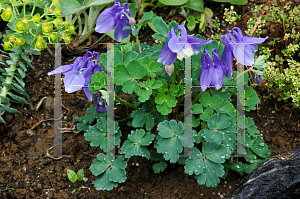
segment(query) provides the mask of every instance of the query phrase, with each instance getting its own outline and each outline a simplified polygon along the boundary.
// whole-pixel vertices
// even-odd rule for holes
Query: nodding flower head
[[[133,19],[127,3],[124,3],[122,7],[120,3],[120,2],[115,1],[115,4],[111,7],[104,10],[97,19],[95,31],[99,33],[104,33],[108,32],[115,27],[115,29],[114,36],[116,40],[120,42],[122,40],[128,37],[131,31],[131,29],[123,29],[127,26],[131,27],[131,24],[134,24],[135,20]]]
[[[63,73],[65,74],[64,80],[64,84],[66,92],[71,93],[75,92],[79,90],[84,90],[85,93],[89,101],[92,101],[93,95],[93,94],[88,88],[88,84],[92,83],[91,82],[91,76],[97,71],[102,72],[103,70],[102,66],[98,63],[99,57],[99,53],[95,52],[92,52],[88,51],[85,55],[84,57],[77,57],[74,62],[73,64],[64,65],[48,73],[49,76],[54,74]]]
[[[105,113],[107,111],[107,107],[105,99],[102,98],[102,96],[101,92],[97,95],[95,95],[95,108],[96,112],[101,113]]]
[[[243,34],[240,28],[236,27],[235,26],[232,30],[232,34],[227,28],[227,32],[222,38],[223,43],[225,46],[222,57],[223,61],[225,60],[230,65],[227,67],[232,69],[232,56],[234,56],[237,61],[242,64],[248,66],[252,66],[254,63],[254,58],[253,53],[257,51],[258,47],[258,43],[259,44],[265,41],[269,37],[263,38],[259,38],[248,36],[243,36]]]
[[[162,50],[162,52],[158,60],[158,62],[162,63],[167,66],[171,65],[175,62],[177,58],[181,60],[185,57],[186,58],[188,58],[200,52],[201,50],[201,45],[204,45],[209,44],[213,41],[207,41],[203,39],[197,38],[192,37],[194,36],[188,36],[186,28],[182,25],[178,25],[178,26],[172,28],[171,30],[168,34],[169,41],[165,44]],[[180,31],[180,37],[179,35],[178,37],[179,33]]]

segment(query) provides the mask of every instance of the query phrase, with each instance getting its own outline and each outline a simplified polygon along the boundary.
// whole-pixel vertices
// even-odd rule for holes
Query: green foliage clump
[[[265,85],[269,88],[269,92],[271,96],[278,98],[279,101],[283,100],[284,101],[288,101],[288,99],[292,98],[292,103],[295,107],[299,107],[300,105],[300,63],[295,61],[295,60],[288,59],[287,61],[288,61],[289,68],[283,69],[283,73],[279,72],[279,68],[274,69],[274,64],[275,66],[276,62],[269,62],[269,63],[265,70],[265,75],[269,81],[270,82]]]
[[[269,96],[265,96],[265,98],[273,97],[280,101],[286,101],[292,100],[291,104],[295,107],[300,107],[300,82],[299,84],[300,76],[300,70],[299,68],[300,64],[295,57],[300,56],[299,44],[300,32],[299,34],[300,28],[299,24],[300,20],[300,6],[296,6],[285,1],[280,1],[268,6],[262,7],[265,5],[256,6],[252,13],[252,17],[247,21],[248,29],[246,33],[250,34],[254,27],[255,23],[259,23],[253,35],[254,36],[260,36],[262,32],[262,28],[266,28],[266,24],[270,24],[268,28],[272,25],[275,25],[278,29],[283,30],[284,38],[276,37],[274,39],[272,34],[268,36],[272,39],[268,44],[268,46],[259,46],[259,55],[265,55],[265,60],[267,64],[264,73],[264,79],[268,82],[264,85],[268,88]],[[266,9],[266,15],[262,17],[260,21],[255,21],[257,15],[262,9]]]

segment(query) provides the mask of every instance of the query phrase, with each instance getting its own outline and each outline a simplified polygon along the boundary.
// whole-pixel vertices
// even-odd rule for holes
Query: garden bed
[[[67,132],[63,134],[63,155],[71,157],[63,157],[59,159],[49,158],[46,153],[53,154],[54,123],[53,120],[46,120],[53,118],[53,107],[43,105],[36,111],[37,103],[44,97],[54,98],[53,77],[46,74],[54,69],[54,57],[45,49],[40,56],[31,56],[35,70],[29,69],[25,80],[27,92],[30,98],[27,105],[12,104],[12,107],[20,111],[22,115],[14,115],[6,114],[4,118],[7,124],[0,126],[0,191],[9,188],[14,188],[0,192],[1,198],[93,198],[214,198],[225,198],[241,181],[243,177],[236,173],[230,171],[225,181],[222,178],[220,184],[215,188],[208,188],[204,185],[200,186],[194,178],[184,173],[184,166],[179,164],[169,164],[165,171],[155,175],[152,168],[152,162],[140,157],[131,157],[127,163],[127,180],[111,191],[96,191],[92,182],[96,179],[89,169],[96,155],[102,151],[97,147],[91,147],[89,142],[85,141],[83,133],[74,134],[73,132]],[[272,153],[271,157],[275,156],[299,145],[300,135],[300,108],[293,109],[284,102],[279,102],[272,98],[267,100],[262,97],[267,94],[265,85],[260,85],[255,88],[261,101],[258,105],[258,110],[246,112],[246,116],[253,118],[254,122]],[[68,94],[62,91],[63,117],[62,123],[64,127],[72,128],[75,124],[71,117],[84,115],[86,110],[92,103],[87,100],[83,91],[75,93]],[[82,184],[87,188],[73,194],[73,185],[67,177],[67,168],[77,172],[83,168],[85,176],[88,180]],[[70,49],[63,45],[62,64],[73,63],[74,59],[81,54],[74,55]],[[145,42],[149,45],[153,45],[154,39],[145,36],[154,34],[149,28],[141,33],[140,41]],[[208,3],[206,6],[212,9],[217,16],[223,14],[218,3]],[[254,5],[249,1],[249,5],[237,7],[241,15],[246,14]],[[126,122],[120,122],[123,135],[130,133],[131,129],[127,127]],[[93,50],[100,52],[107,52],[104,45],[96,45]],[[116,115],[123,114],[125,109],[122,105],[117,105]],[[169,21],[168,10],[157,10],[155,14],[162,13]],[[229,26],[221,27],[221,32],[225,31]],[[211,35],[210,31],[206,31],[205,35]],[[50,46],[50,51],[54,52],[54,48]],[[107,36],[104,41],[111,41]],[[178,17],[178,22],[184,21]],[[95,37],[100,37],[97,33]],[[224,5],[228,7],[229,3]],[[239,26],[243,26],[242,22]]]

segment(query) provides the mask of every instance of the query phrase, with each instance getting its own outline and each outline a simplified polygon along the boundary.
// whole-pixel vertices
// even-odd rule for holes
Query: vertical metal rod
[[[61,73],[57,73],[59,74],[55,74],[55,89],[54,108],[54,153],[54,157],[61,157],[62,155],[62,136],[61,132],[62,124],[62,117],[61,119],[62,114],[61,95]],[[55,47],[55,68],[57,68],[61,66],[61,44],[56,42]]]
[[[237,121],[240,127],[237,133],[237,155],[240,156],[244,156],[246,152],[244,143],[244,139],[245,119],[244,110],[245,96],[245,92],[244,75],[241,75],[241,77],[237,79],[237,111],[238,115]],[[241,62],[244,63],[244,58],[245,54],[243,53],[244,51],[244,45],[239,45],[236,47],[241,49],[237,51],[237,56],[240,57],[241,57]],[[237,69],[237,76],[240,74],[244,73],[244,65],[239,63],[238,62]],[[243,99],[243,101],[240,100]]]
[[[114,120],[114,97],[115,99],[114,93],[115,95],[114,86],[114,44],[108,42],[107,47],[107,77],[108,81],[107,88],[108,94],[108,98],[107,123],[107,134],[108,132],[107,141],[107,151],[109,156],[114,156],[115,154],[114,139],[115,139],[114,135],[115,131]]]
[[[191,89],[192,85],[191,68],[191,57],[187,58],[185,58],[185,92],[184,111],[184,145],[190,147],[184,147],[184,156],[188,158],[188,154],[191,150],[193,142],[192,139],[192,108]]]

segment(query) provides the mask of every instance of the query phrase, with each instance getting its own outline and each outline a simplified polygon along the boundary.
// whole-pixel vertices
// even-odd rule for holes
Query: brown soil
[[[1,126],[0,143],[0,191],[9,188],[14,188],[14,190],[0,192],[0,198],[130,198],[145,198],[149,199],[162,198],[222,198],[229,194],[241,181],[242,176],[230,171],[226,180],[222,180],[216,189],[198,185],[194,177],[184,173],[184,166],[177,164],[169,164],[165,171],[155,175],[152,170],[152,162],[140,157],[133,157],[128,161],[126,182],[110,191],[95,191],[92,182],[96,179],[89,170],[95,155],[102,151],[97,147],[90,147],[89,142],[85,141],[83,133],[75,134],[71,132],[63,134],[63,154],[72,156],[56,160],[46,156],[47,151],[53,146],[54,126],[53,120],[42,122],[32,130],[30,129],[43,119],[53,118],[53,110],[41,106],[37,112],[34,108],[44,96],[54,96],[53,77],[48,77],[47,72],[53,70],[54,59],[45,49],[40,56],[33,56],[33,62],[36,70],[29,69],[28,75],[25,79],[27,93],[30,97],[28,105],[12,105],[24,115],[5,115],[6,126]],[[275,100],[264,100],[262,96],[267,94],[264,86],[256,87],[260,99],[259,110],[247,113],[247,117],[252,117],[272,152],[272,156],[277,155],[299,145],[300,109],[292,109],[281,102],[277,102],[275,109]],[[69,121],[70,117],[84,115],[86,108],[90,106],[83,92],[68,94],[62,91],[63,114],[63,127],[72,127],[73,123]],[[67,169],[77,171],[83,167],[87,181],[83,185],[91,189],[83,189],[72,194],[73,184],[68,180]],[[64,49],[62,64],[72,63],[75,57],[80,55],[70,55]],[[217,10],[221,10],[219,4],[208,4],[207,7],[212,8],[215,14]],[[153,42],[146,37],[140,41],[149,43]],[[98,51],[101,46],[97,46],[98,49],[92,49]],[[126,132],[122,129],[124,137]],[[248,12],[247,9],[240,12]],[[126,123],[120,126],[125,127]]]

